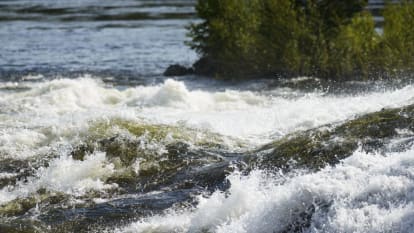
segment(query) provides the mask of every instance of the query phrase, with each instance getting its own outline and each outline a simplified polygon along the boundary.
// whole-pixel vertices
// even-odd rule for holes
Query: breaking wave
[[[225,233],[232,232],[236,233],[255,232],[289,232],[293,231],[308,232],[414,232],[414,224],[412,220],[414,213],[414,156],[414,149],[399,153],[391,153],[386,156],[374,153],[370,154],[358,151],[335,167],[327,167],[319,172],[310,174],[270,175],[263,171],[255,171],[246,177],[236,172],[227,177],[231,185],[230,189],[225,192],[218,191],[207,197],[203,196],[198,197],[198,204],[194,209],[184,210],[171,210],[164,215],[153,216],[117,230],[119,232],[216,232]]]

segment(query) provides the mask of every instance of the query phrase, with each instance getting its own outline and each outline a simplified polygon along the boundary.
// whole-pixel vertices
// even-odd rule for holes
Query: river
[[[0,2],[0,150],[0,232],[247,232],[414,232],[414,152],[412,127],[397,130],[407,142],[405,150],[366,151],[360,146],[347,158],[318,170],[296,169],[289,171],[278,169],[247,168],[243,158],[249,155],[260,156],[262,146],[282,139],[292,134],[321,127],[331,128],[366,114],[414,104],[414,86],[408,82],[354,82],[346,84],[325,83],[317,78],[301,77],[288,81],[262,80],[238,82],[220,81],[204,77],[189,76],[168,78],[161,75],[168,65],[177,63],[189,66],[197,59],[197,54],[184,45],[187,25],[197,21],[194,8],[195,1],[183,0],[160,1],[140,0],[111,1],[107,0],[62,1],[58,0],[17,0]],[[402,139],[396,137],[390,144]]]

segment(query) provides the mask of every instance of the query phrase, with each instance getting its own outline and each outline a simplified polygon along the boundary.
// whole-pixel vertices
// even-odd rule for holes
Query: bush
[[[189,35],[192,39],[188,44],[200,54],[202,58],[197,66],[207,68],[202,73],[227,78],[240,78],[273,75],[293,76],[302,75],[314,75],[323,78],[329,78],[344,79],[360,77],[366,78],[377,72],[388,72],[392,70],[408,70],[414,67],[413,55],[414,51],[414,1],[405,1],[399,4],[387,4],[384,12],[385,22],[383,33],[379,34],[376,30],[372,15],[364,10],[368,0],[335,1],[325,0],[309,0],[305,1],[295,0],[199,0],[196,9],[203,22],[191,25]]]
[[[247,0],[243,1],[235,0],[228,0],[224,1],[216,0],[204,0],[198,2],[197,8],[197,12],[204,22],[197,24],[191,26],[190,35],[193,39],[189,45],[203,56],[211,60],[214,64],[214,73],[227,74],[232,74],[237,73],[240,68],[246,65],[250,67],[252,63],[250,54],[255,52],[256,38],[256,33],[258,29],[259,21],[257,8],[261,1],[259,0]]]
[[[372,58],[380,39],[379,35],[375,32],[375,24],[372,15],[364,12],[353,17],[349,24],[340,26],[339,34],[331,41],[331,46],[330,59],[328,67],[328,73],[333,77],[348,77],[359,76],[366,77],[375,70]]]
[[[403,1],[398,4],[389,4],[384,11],[384,17],[385,21],[382,47],[381,48],[384,52],[385,56],[381,56],[385,58],[382,62],[385,67],[389,70],[413,70],[414,66],[414,1]]]

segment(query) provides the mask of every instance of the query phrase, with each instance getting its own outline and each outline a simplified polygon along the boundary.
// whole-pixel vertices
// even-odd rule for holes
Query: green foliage
[[[384,27],[384,39],[382,48],[386,53],[387,59],[383,63],[387,68],[396,70],[403,69],[414,69],[414,1],[404,1],[399,4],[389,4],[384,13],[385,22]]]
[[[367,0],[338,1],[320,0],[309,0],[305,1],[295,0],[199,0],[197,7],[197,11],[203,22],[191,25],[189,35],[192,39],[188,44],[200,54],[204,62],[209,68],[206,73],[222,77],[233,77],[238,78],[274,74],[289,76],[304,75],[314,75],[324,78],[344,78],[367,77],[376,72],[389,72],[396,69],[407,70],[414,67],[414,1],[405,1],[399,4],[387,4],[384,13],[385,23],[383,33],[377,33],[372,14],[365,11]]]
[[[222,73],[235,73],[246,64],[251,69],[252,60],[250,54],[255,52],[256,39],[255,35],[258,29],[259,21],[259,17],[257,9],[260,4],[260,0],[247,0],[243,1],[235,0],[228,0],[224,1],[216,0],[199,1],[197,7],[197,11],[200,17],[206,20],[202,23],[192,25],[190,34],[193,39],[191,46],[204,56],[210,57],[215,64],[217,72]]]
[[[260,14],[260,25],[258,33],[256,34],[258,38],[256,48],[257,46],[256,54],[253,54],[252,60],[256,61],[256,73],[262,71],[269,73],[275,70],[284,73],[301,69],[300,46],[298,39],[305,29],[303,23],[297,20],[300,13],[297,9],[297,7],[292,1],[280,0],[264,0],[262,7],[257,14]]]
[[[371,58],[372,59],[375,50],[378,45],[380,39],[379,35],[375,32],[375,24],[371,14],[364,12],[352,18],[349,24],[340,26],[340,30],[336,38],[332,39],[331,44],[330,62],[328,66],[330,75],[337,77],[339,76],[348,77],[360,74],[364,77],[368,76],[369,73],[374,70]]]

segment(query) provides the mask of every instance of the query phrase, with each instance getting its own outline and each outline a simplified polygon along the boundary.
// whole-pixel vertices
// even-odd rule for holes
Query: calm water
[[[173,63],[180,63],[184,65],[190,65],[196,58],[196,54],[183,44],[186,39],[185,27],[195,19],[194,10],[194,1],[188,0],[153,1],[149,0],[122,0],[118,1],[104,0],[67,1],[59,0],[34,0],[0,1],[0,74],[2,79],[13,77],[18,78],[19,74],[42,74],[51,76],[78,72],[99,73],[109,73],[117,78],[146,79],[156,76],[160,76],[167,66]]]

